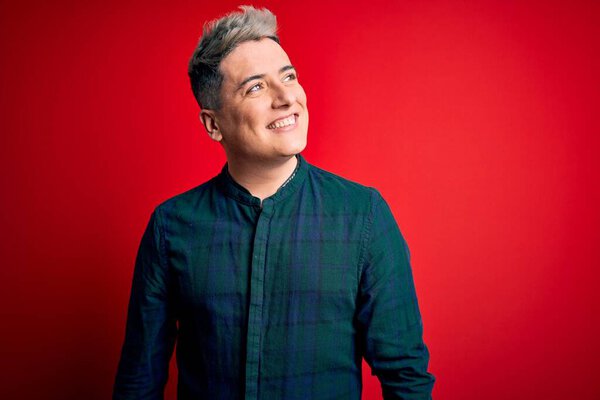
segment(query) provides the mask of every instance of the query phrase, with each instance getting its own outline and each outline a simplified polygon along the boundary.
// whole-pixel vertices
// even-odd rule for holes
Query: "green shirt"
[[[362,357],[366,359],[379,379],[386,399],[430,399],[434,378],[427,371],[429,354],[422,340],[422,325],[409,262],[409,251],[387,204],[376,190],[349,181],[308,164],[299,154],[298,165],[292,177],[273,195],[262,202],[230,177],[225,166],[220,174],[208,182],[164,202],[155,209],[141,242],[135,266],[125,338],[114,390],[114,399],[162,399],[167,378],[169,361],[177,340],[178,396],[179,400],[196,399],[360,399]]]

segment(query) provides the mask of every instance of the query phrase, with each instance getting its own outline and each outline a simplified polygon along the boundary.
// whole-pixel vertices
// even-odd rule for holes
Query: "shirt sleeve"
[[[113,400],[125,400],[142,399],[147,400],[164,399],[164,388],[168,378],[169,364],[173,351],[177,332],[177,328],[172,303],[169,299],[172,294],[170,288],[172,284],[166,261],[164,234],[161,224],[158,208],[152,215],[142,238],[136,259],[127,318],[125,337],[113,392]]]
[[[429,353],[422,339],[422,322],[418,305],[410,264],[410,253],[388,205],[379,193],[375,190],[372,211],[372,217],[366,227],[366,238],[361,265],[360,290],[357,316],[364,348],[364,357],[381,384],[384,399],[430,399],[435,377],[427,372]]]

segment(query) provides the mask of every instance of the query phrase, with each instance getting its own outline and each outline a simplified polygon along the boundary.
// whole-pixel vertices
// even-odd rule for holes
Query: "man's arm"
[[[136,260],[128,312],[125,338],[113,392],[113,400],[154,399],[163,399],[165,385],[168,378],[169,361],[172,355],[177,331],[175,317],[169,297],[173,294],[169,289],[172,285],[165,254],[164,232],[162,230],[159,211],[157,209],[152,215],[141,241]]]
[[[399,230],[388,205],[377,191],[373,199],[372,217],[367,226],[363,252],[359,303],[357,318],[364,340],[365,358],[381,382],[384,399],[430,399],[434,381],[434,377],[427,372],[429,353],[422,339],[422,324],[410,264],[410,255],[406,243]]]

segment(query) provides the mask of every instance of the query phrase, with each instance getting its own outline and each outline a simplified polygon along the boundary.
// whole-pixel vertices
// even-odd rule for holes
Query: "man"
[[[308,121],[306,97],[293,66],[278,41],[275,17],[268,11],[242,6],[242,12],[233,13],[205,27],[203,36],[190,62],[189,74],[195,95],[201,107],[200,119],[212,139],[222,144],[228,160],[220,175],[157,206],[144,233],[136,261],[125,338],[114,390],[114,399],[161,399],[168,374],[168,365],[177,339],[178,399],[359,399],[361,395],[361,363],[364,356],[381,382],[385,399],[430,399],[434,378],[427,373],[428,353],[422,339],[422,326],[410,268],[408,250],[387,204],[376,190],[356,184],[312,166],[300,154],[306,144]]]

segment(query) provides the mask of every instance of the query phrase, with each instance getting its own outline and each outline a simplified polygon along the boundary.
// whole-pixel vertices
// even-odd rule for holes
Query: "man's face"
[[[266,38],[257,41],[243,42],[222,60],[220,67],[223,78],[221,90],[221,109],[214,112],[218,132],[213,138],[221,141],[229,160],[234,159],[246,162],[264,162],[283,161],[302,151],[306,146],[308,123],[308,111],[306,105],[306,95],[298,81],[296,72],[284,50],[273,40]]]

